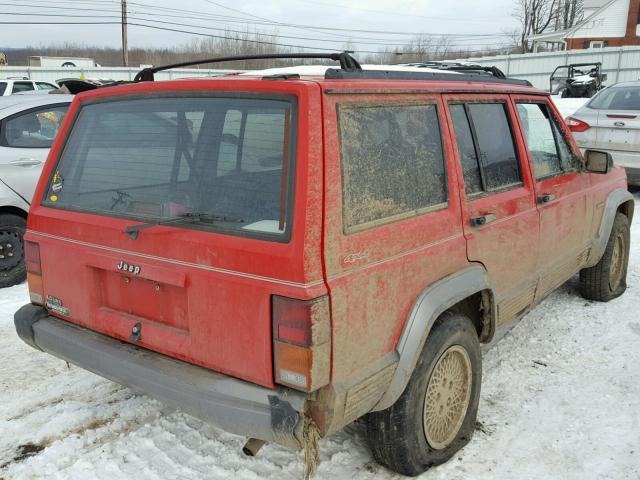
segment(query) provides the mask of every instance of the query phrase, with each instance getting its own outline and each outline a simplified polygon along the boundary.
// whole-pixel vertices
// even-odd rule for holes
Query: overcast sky
[[[471,34],[477,37],[451,37],[450,42],[457,45],[464,44],[479,49],[488,44],[495,44],[500,38],[478,36],[484,34],[500,34],[517,26],[511,15],[515,0],[496,0],[489,2],[473,0],[398,0],[394,2],[378,0],[354,0],[347,2],[336,0],[188,0],[175,1],[162,0],[129,0],[128,10],[132,22],[217,35],[224,34],[218,28],[245,30],[247,26],[243,19],[266,23],[262,19],[311,27],[332,27],[348,31],[251,24],[248,28],[280,33],[280,43],[335,49],[351,38],[357,50],[379,50],[381,46],[404,42],[414,33],[458,35]],[[23,22],[118,22],[120,0],[13,0],[12,5],[0,7],[0,21]],[[0,29],[0,47],[14,47],[69,42],[120,47],[120,25],[11,25],[1,24]],[[198,35],[150,29],[131,25],[129,29],[129,46],[171,46],[185,43]],[[400,32],[404,35],[394,35],[370,32],[353,32],[353,30]],[[47,12],[55,16],[39,16]],[[286,36],[302,38],[282,38]]]

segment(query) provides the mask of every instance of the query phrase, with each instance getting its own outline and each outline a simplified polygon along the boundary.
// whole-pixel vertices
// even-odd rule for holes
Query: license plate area
[[[189,332],[188,300],[187,295],[186,276],[177,270],[141,262],[131,262],[127,264],[135,267],[128,269],[121,269],[122,262],[107,256],[96,255],[91,257],[88,262],[91,273],[94,294],[93,305],[97,312],[110,316],[119,315],[135,321],[139,320],[158,324],[185,332]]]

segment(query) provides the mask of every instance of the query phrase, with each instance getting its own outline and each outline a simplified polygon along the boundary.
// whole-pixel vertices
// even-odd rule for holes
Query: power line
[[[196,28],[209,30],[243,34],[266,35],[276,36],[279,38],[286,38],[298,40],[309,40],[324,43],[343,43],[348,39],[342,39],[339,41],[309,37],[304,37],[290,36],[260,32],[252,32],[233,30],[226,28],[218,28],[179,22],[171,22],[154,19],[142,18],[135,15],[129,15],[129,18],[135,20],[174,26]],[[39,13],[15,12],[9,12],[5,15],[26,16],[31,16],[77,18],[100,18],[109,19],[122,18],[117,15],[94,15],[72,14],[58,14],[45,12]],[[405,47],[411,44],[411,39],[403,43],[391,43],[382,39],[374,41],[361,41],[357,43],[369,45],[385,45],[390,46]],[[455,47],[493,45],[493,42],[477,43],[472,43],[464,41],[464,39],[458,39],[447,43],[443,46]],[[473,38],[468,40],[475,41]],[[434,48],[439,46],[435,44]],[[139,15],[147,15],[145,14],[136,14]],[[7,5],[1,3],[0,5]]]

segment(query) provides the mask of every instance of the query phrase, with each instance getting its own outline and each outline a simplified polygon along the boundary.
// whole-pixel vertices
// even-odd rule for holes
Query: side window
[[[34,90],[34,88],[33,83],[29,81],[30,82],[24,81],[26,82],[14,82],[12,90],[12,93],[16,93],[30,91]]]
[[[39,90],[43,90],[47,91],[56,89],[56,87],[51,84],[44,82],[36,82],[37,89]]]
[[[0,96],[4,95],[5,92],[7,87],[7,83],[5,82],[0,82]]]
[[[57,107],[28,112],[12,117],[5,122],[5,131],[3,140],[3,144],[9,147],[22,148],[50,148],[61,123],[67,110],[68,106],[57,106]]]
[[[534,172],[536,179],[540,179],[555,176],[577,168],[574,157],[570,148],[546,105],[541,103],[518,103],[517,108],[525,136],[528,149],[531,156]]]
[[[484,191],[489,192],[521,185],[522,180],[512,132],[508,119],[505,103],[454,103],[449,106],[453,121],[465,183],[465,190],[468,195]]]
[[[466,111],[464,105],[456,104],[451,104],[450,111],[452,116],[458,147],[465,185],[465,192],[470,195],[483,191],[482,181],[475,144]]]
[[[340,106],[338,110],[341,148],[343,207],[343,217],[345,232],[372,222],[395,217],[416,215],[420,210],[447,203],[447,189],[445,165],[441,133],[436,105],[421,105],[391,106]]]

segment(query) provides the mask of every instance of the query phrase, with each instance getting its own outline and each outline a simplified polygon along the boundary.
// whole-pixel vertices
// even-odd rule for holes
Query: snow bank
[[[421,478],[432,480],[479,479],[503,480],[546,479],[638,479],[640,473],[640,268],[640,214],[632,226],[632,247],[626,295],[607,304],[586,301],[579,296],[575,277],[528,315],[484,356],[484,374],[478,429],[471,443],[447,464],[426,473]],[[25,346],[14,333],[12,312],[28,300],[25,285],[0,291],[0,348],[3,358],[0,380],[0,473],[1,479],[120,480],[194,479],[257,480],[297,480],[302,477],[302,454],[268,444],[256,458],[247,458],[240,452],[245,439],[226,433],[186,415],[163,407],[160,403]],[[400,479],[374,462],[364,442],[362,425],[355,424],[323,441],[317,479]],[[30,449],[34,455],[20,459]],[[640,207],[640,192],[635,195]]]
[[[571,115],[590,100],[589,98],[562,98],[556,95],[551,96],[554,103],[560,112],[563,118],[565,118]]]

